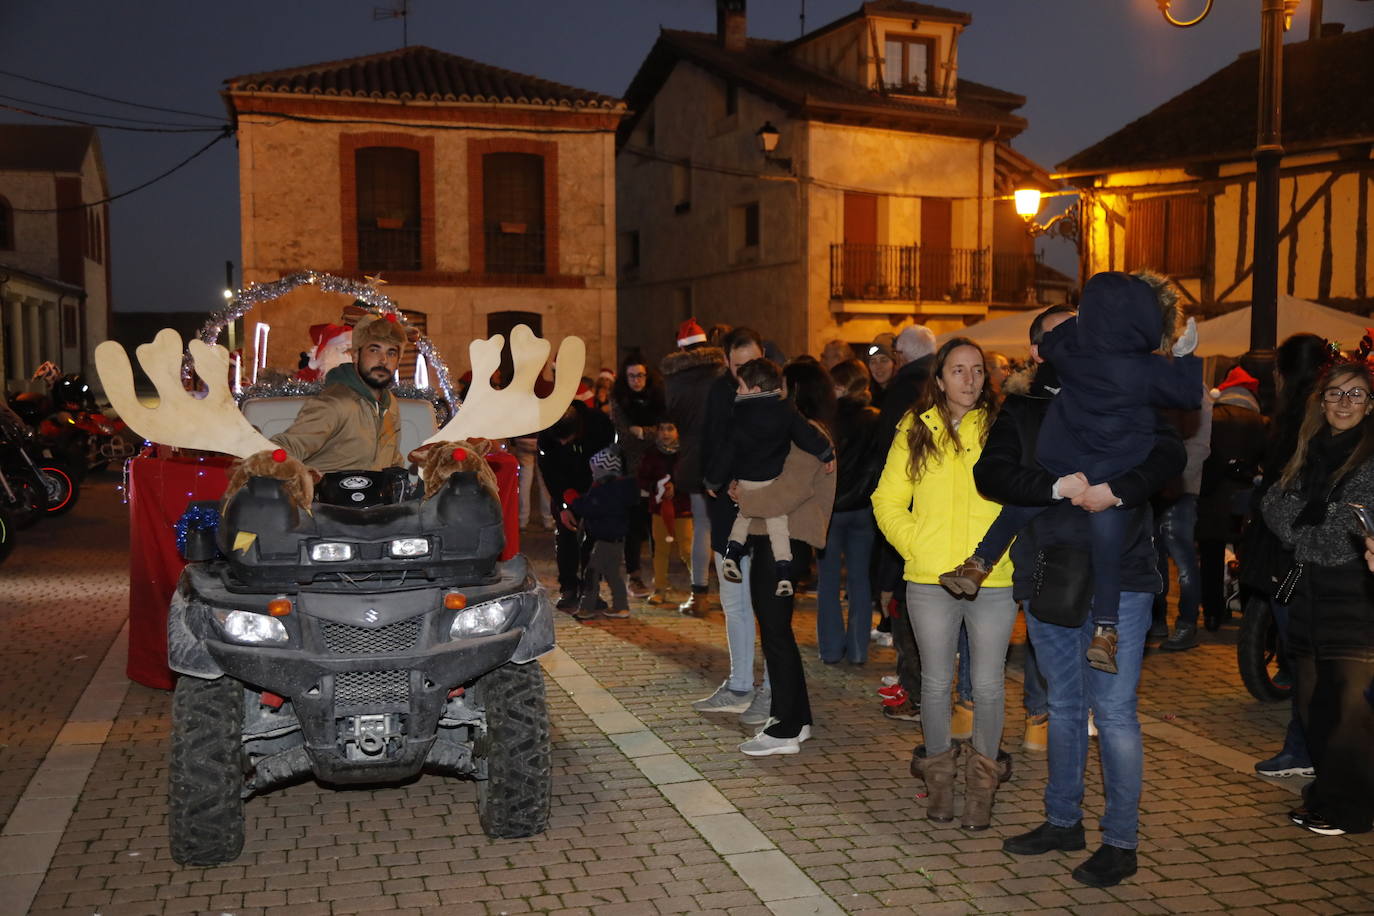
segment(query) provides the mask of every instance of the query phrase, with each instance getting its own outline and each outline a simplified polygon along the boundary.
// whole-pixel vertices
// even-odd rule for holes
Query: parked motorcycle
[[[34,435],[13,412],[0,409],[0,509],[7,511],[14,526],[21,528],[31,524],[43,515],[60,515],[70,511],[79,500],[79,487],[71,474],[64,466],[47,455]]]

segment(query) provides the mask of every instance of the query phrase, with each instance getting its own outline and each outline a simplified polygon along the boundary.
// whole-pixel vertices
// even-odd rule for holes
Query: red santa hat
[[[599,371],[598,378],[604,378],[614,380],[616,376],[614,370],[608,367],[602,367]]]
[[[352,329],[349,325],[337,325],[330,323],[313,325],[308,329],[311,340],[315,343],[314,357],[318,359],[329,342],[343,334],[350,333]]]
[[[1230,370],[1220,384],[1209,392],[1213,399],[1219,398],[1222,392],[1229,388],[1238,387],[1245,388],[1252,394],[1258,394],[1259,388],[1259,380],[1251,375],[1242,366],[1237,365]]]
[[[582,380],[579,384],[573,399],[583,402],[587,406],[592,408],[595,404],[595,393],[593,387]]]
[[[684,348],[695,343],[705,343],[707,339],[706,333],[693,317],[686,320],[679,327],[677,335],[677,346]]]

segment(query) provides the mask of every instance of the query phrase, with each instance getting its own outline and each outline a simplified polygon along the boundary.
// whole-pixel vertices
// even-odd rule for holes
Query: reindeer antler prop
[[[469,346],[473,382],[468,394],[453,419],[425,441],[424,445],[477,438],[498,439],[517,437],[540,431],[554,424],[565,412],[579,384],[585,364],[585,344],[578,336],[565,337],[558,352],[553,393],[541,399],[534,394],[534,384],[549,354],[551,343],[536,336],[528,326],[520,324],[511,331],[510,341],[514,370],[510,384],[498,391],[491,387],[490,378],[499,366],[504,339],[499,333],[488,339],[474,339]]]
[[[220,452],[242,458],[277,447],[254,428],[240,412],[228,387],[229,357],[224,347],[193,339],[188,346],[198,375],[208,388],[207,396],[198,399],[184,389],[181,379],[182,342],[178,332],[166,327],[157,334],[153,342],[136,347],[138,360],[158,391],[159,403],[154,409],[143,406],[136,397],[130,361],[123,347],[114,341],[101,342],[95,350],[95,363],[106,395],[123,420],[145,439],[170,446]]]
[[[268,476],[282,480],[292,504],[308,511],[313,498],[313,477],[307,468],[258,432],[241,413],[228,387],[229,357],[225,348],[193,339],[188,346],[198,375],[208,388],[208,395],[200,399],[185,390],[181,381],[182,343],[178,332],[163,328],[151,342],[137,347],[137,358],[159,393],[158,407],[144,407],[136,397],[130,361],[123,347],[114,341],[101,342],[95,350],[96,367],[107,397],[125,422],[145,439],[170,446],[220,452],[241,458],[232,468],[225,500],[238,491],[251,476]]]

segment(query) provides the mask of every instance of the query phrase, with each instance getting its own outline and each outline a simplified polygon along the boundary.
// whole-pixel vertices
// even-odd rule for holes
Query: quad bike
[[[310,500],[273,476],[252,476],[222,503],[194,506],[184,519],[186,566],[171,603],[168,625],[169,666],[180,674],[174,693],[168,802],[171,852],[180,864],[211,865],[235,860],[243,848],[245,800],[292,780],[312,776],[327,785],[397,783],[425,771],[476,779],[479,820],[490,837],[526,837],[546,829],[550,796],[550,731],[539,656],[554,648],[553,608],[521,554],[501,562],[505,536],[494,483],[484,485],[480,466],[447,470],[445,478],[427,462],[424,496],[402,469],[341,472],[323,477]],[[166,329],[139,350],[139,359],[159,390],[159,407],[145,408],[136,399],[128,357],[117,343],[101,343],[95,357],[106,393],[130,426],[152,441],[231,454],[264,465],[289,459],[247,421],[228,391],[228,352],[191,340],[190,354],[209,391],[193,399],[181,387],[182,340]],[[586,357],[581,340],[568,337],[560,349],[554,393],[540,400],[518,380],[532,380],[550,347],[521,325],[510,335],[513,359],[530,369],[502,390],[476,385],[457,415],[423,444],[459,456],[468,440],[506,438],[543,429],[564,414]],[[475,378],[489,379],[500,361],[502,337],[471,343]]]
[[[172,857],[185,864],[215,864],[235,859],[243,846],[244,799],[305,775],[332,784],[397,782],[425,770],[478,779],[480,822],[489,836],[519,838],[544,831],[549,810],[550,736],[539,657],[555,645],[551,605],[522,554],[498,564],[504,541],[499,504],[471,473],[455,473],[433,499],[401,498],[403,487],[382,472],[349,472],[325,478],[310,514],[295,512],[277,479],[254,478],[226,503],[215,542],[205,534],[188,534],[188,560],[169,612],[169,663],[180,675],[174,697],[169,811]],[[355,508],[348,498],[365,491],[391,493],[375,506]]]

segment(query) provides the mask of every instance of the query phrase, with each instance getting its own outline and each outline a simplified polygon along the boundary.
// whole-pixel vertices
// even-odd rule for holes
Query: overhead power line
[[[144,127],[94,122],[45,113],[13,105],[0,103],[0,108],[35,117],[77,125],[104,129],[148,133],[195,133],[218,132],[224,128],[218,127]]]
[[[197,127],[194,125],[142,118],[135,118],[71,108],[36,100],[0,94],[0,98],[12,103],[36,108],[49,109],[66,113],[126,122],[130,123],[164,127]],[[216,128],[202,126],[197,129],[212,130]]]
[[[192,154],[167,170],[143,183],[120,193],[97,200],[66,207],[50,208],[12,208],[14,213],[48,214],[82,210],[112,202],[136,193],[168,177],[186,166],[206,152],[216,144],[233,136],[232,127],[224,126],[218,135]]]
[[[43,86],[118,104],[142,109],[209,119],[220,122],[225,119],[221,116],[208,115],[201,112],[189,111],[160,106],[149,105],[108,96],[31,77],[9,71],[0,70],[0,76],[6,76]]]

